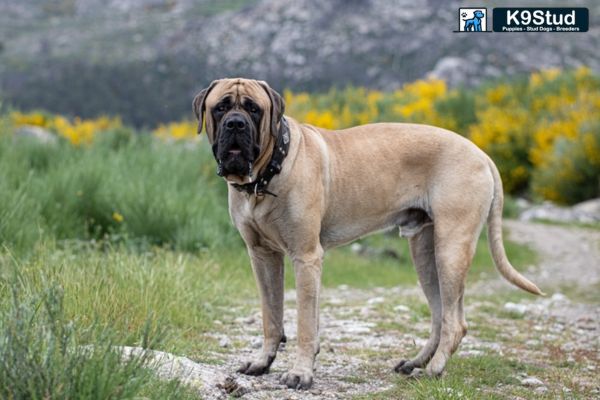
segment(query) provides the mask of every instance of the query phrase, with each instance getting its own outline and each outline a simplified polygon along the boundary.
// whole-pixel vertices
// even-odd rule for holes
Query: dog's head
[[[473,15],[475,16],[473,17],[480,19],[484,17],[484,13],[480,10],[476,10]]]
[[[255,176],[271,157],[273,142],[277,136],[279,126],[284,110],[284,102],[281,96],[262,81],[237,78],[216,80],[198,94],[193,101],[193,108],[199,122],[198,133],[202,132],[203,122],[205,120],[208,139],[212,146],[214,156],[219,166],[218,173],[229,181],[236,183],[246,183],[254,180]]]

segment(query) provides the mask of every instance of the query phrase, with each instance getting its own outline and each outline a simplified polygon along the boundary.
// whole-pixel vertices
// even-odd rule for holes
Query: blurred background
[[[585,34],[451,34],[457,27],[458,7],[478,6],[477,1],[343,0],[320,1],[311,0],[0,0],[0,85],[3,101],[23,109],[39,108],[71,116],[92,117],[102,114],[118,115],[128,124],[148,127],[189,116],[190,98],[215,78],[241,76],[267,80],[277,90],[321,92],[350,85],[388,91],[401,88],[403,84],[428,77],[442,78],[451,88],[463,85],[473,87],[487,80],[516,76],[547,68],[570,69],[585,66],[596,72],[600,69],[598,53],[600,31],[593,23],[599,15],[600,4],[593,1],[569,1],[570,6],[590,7],[591,30]],[[490,14],[492,7],[523,3],[512,1],[485,2]],[[562,5],[561,1],[546,1],[545,5]]]

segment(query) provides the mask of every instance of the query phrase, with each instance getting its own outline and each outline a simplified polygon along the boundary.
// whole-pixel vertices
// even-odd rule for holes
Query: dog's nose
[[[246,127],[246,122],[243,117],[242,117],[238,115],[233,115],[226,121],[225,125],[227,129],[235,129],[240,131],[245,129]]]

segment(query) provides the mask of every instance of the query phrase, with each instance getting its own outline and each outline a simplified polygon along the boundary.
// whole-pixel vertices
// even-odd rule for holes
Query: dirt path
[[[466,307],[470,328],[455,357],[473,357],[492,354],[541,367],[539,376],[530,376],[522,372],[515,372],[516,385],[484,388],[488,392],[513,393],[520,385],[536,395],[559,396],[566,393],[583,393],[582,397],[600,395],[600,384],[597,376],[600,370],[600,299],[589,295],[592,290],[598,291],[600,279],[600,231],[544,225],[528,222],[508,221],[506,225],[513,241],[530,245],[539,254],[540,260],[526,274],[549,294],[546,298],[518,297],[511,302],[517,291],[498,277],[468,287]],[[295,292],[286,292],[285,326],[289,344],[279,352],[269,375],[248,378],[235,374],[231,375],[243,389],[245,399],[335,399],[387,391],[394,387],[398,378],[391,370],[399,359],[416,354],[429,334],[429,320],[424,299],[416,282],[414,287],[378,288],[366,291],[341,287],[324,291],[321,301],[321,352],[317,359],[315,385],[309,392],[298,392],[284,388],[278,382],[279,375],[291,366],[295,347],[296,331]],[[216,368],[223,374],[228,374],[260,347],[260,317],[257,304],[252,315],[224,318],[221,322],[226,329],[216,336],[224,351],[213,355],[225,362]],[[200,390],[207,399],[224,397],[223,391],[205,386]],[[561,374],[562,365],[570,365],[569,371],[577,370],[576,379],[552,378]],[[566,285],[570,286],[572,294],[559,293]],[[583,301],[579,297],[593,299]]]
[[[596,285],[600,282],[600,231],[597,230],[558,226],[510,220],[504,224],[509,231],[509,238],[518,243],[526,244],[533,248],[540,256],[540,263],[535,273],[535,281],[541,286],[548,286],[553,287],[560,285],[576,284],[582,287],[588,287]]]

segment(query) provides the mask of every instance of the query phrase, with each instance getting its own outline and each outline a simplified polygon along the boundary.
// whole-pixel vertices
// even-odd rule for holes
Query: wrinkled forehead
[[[264,88],[256,80],[238,79],[223,79],[217,84],[209,94],[206,100],[206,105],[208,109],[212,109],[219,102],[226,97],[230,97],[235,104],[242,104],[247,98],[251,99],[260,107],[264,110],[270,106],[270,100]]]

